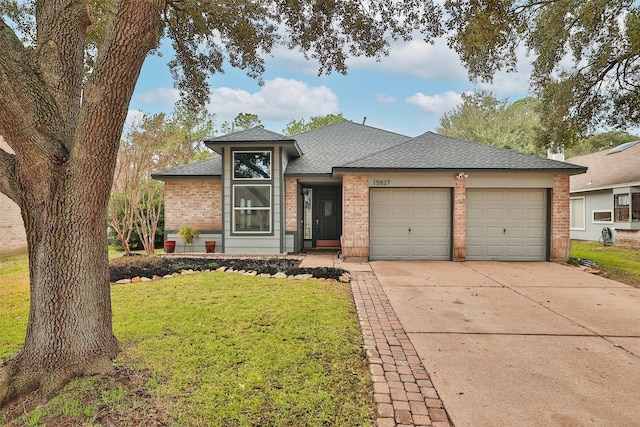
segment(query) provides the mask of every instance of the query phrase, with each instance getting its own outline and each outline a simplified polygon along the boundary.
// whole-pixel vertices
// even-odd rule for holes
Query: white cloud
[[[127,134],[127,132],[131,129],[133,125],[141,121],[144,115],[145,115],[142,111],[138,110],[128,110],[123,130],[123,136]]]
[[[239,113],[250,113],[258,115],[259,119],[270,120],[288,120],[292,118],[301,118],[338,112],[338,99],[332,90],[323,85],[310,87],[307,83],[293,79],[277,78],[265,82],[265,84],[259,91],[252,93],[242,89],[233,89],[226,87],[217,88],[213,90],[211,101],[207,108],[210,112],[215,113],[219,121],[230,121]]]
[[[173,105],[180,99],[180,94],[178,90],[173,88],[159,87],[154,89],[140,94],[136,96],[135,100],[140,103],[157,104],[162,104],[169,107],[173,108]]]
[[[389,56],[384,58],[377,62],[372,58],[356,58],[349,61],[349,66],[355,68],[374,68],[394,74],[411,75],[427,79],[453,81],[467,81],[467,72],[461,64],[458,55],[448,47],[444,38],[437,39],[434,44],[427,43],[417,35],[414,40],[407,42],[396,42],[391,45]]]
[[[430,96],[421,93],[417,93],[407,98],[406,97],[406,102],[419,107],[425,114],[432,114],[440,116],[450,110],[462,101],[462,95],[452,91],[448,91],[444,93]]]
[[[392,96],[385,94],[377,93],[374,95],[376,102],[384,104],[390,104],[396,102],[396,98]]]

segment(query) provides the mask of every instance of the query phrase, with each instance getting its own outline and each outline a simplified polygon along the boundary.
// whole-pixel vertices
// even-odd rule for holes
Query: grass
[[[122,350],[115,363],[118,368],[115,375],[84,378],[73,381],[57,397],[42,405],[23,403],[16,410],[0,412],[0,425],[27,426],[88,425],[273,426],[349,426],[370,425],[373,417],[370,380],[361,346],[361,338],[348,285],[322,282],[267,279],[219,273],[202,273],[142,284],[119,285],[112,288],[114,332],[121,342]],[[0,330],[9,332],[0,336],[0,357],[5,358],[16,352],[24,339],[28,309],[28,283],[25,258],[0,259]]]
[[[597,269],[603,270],[604,273],[608,278],[640,288],[640,251],[628,248],[615,246],[604,246],[596,242],[578,241],[572,241],[571,258],[591,259],[597,263]]]

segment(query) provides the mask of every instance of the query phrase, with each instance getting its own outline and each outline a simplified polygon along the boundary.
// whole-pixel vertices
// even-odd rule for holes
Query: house
[[[0,257],[17,253],[22,253],[27,251],[27,246],[26,235],[23,221],[20,210],[17,204],[4,194],[0,192],[0,236],[2,236],[2,246],[0,246]],[[13,154],[13,150],[8,145],[4,139],[0,135],[0,149]]]
[[[587,155],[568,159],[568,162],[588,167],[586,174],[572,176],[570,180],[571,232],[571,239],[599,241],[603,228],[609,228],[617,245],[640,247],[640,140],[622,144],[616,147]]]
[[[206,145],[220,155],[207,160],[155,173],[154,178],[165,182],[165,237],[177,240],[177,230],[184,225],[195,227],[202,233],[193,250],[203,252],[205,240],[216,240],[216,251],[232,254],[276,254],[301,251],[306,248],[339,248],[345,260],[566,260],[570,249],[569,222],[569,176],[585,172],[584,167],[448,137],[429,132],[414,138],[348,121],[344,121],[293,136],[285,136],[258,127],[205,141]]]

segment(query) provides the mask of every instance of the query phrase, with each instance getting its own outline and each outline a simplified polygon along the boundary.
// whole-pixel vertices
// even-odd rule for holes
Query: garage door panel
[[[447,260],[451,259],[451,190],[447,188],[438,189],[424,188],[371,188],[370,193],[370,231],[370,259]]]
[[[417,208],[413,209],[413,214],[412,218],[415,220],[428,220],[430,217],[430,213],[428,209],[422,209]]]
[[[538,209],[531,209],[527,211],[527,217],[528,219],[537,220],[545,220],[546,222],[546,210],[542,208]]]
[[[545,260],[547,251],[547,216],[546,199],[547,191],[543,189],[467,189],[467,260]]]

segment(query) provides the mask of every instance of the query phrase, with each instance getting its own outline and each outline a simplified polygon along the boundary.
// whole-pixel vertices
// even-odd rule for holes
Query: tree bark
[[[84,39],[90,18],[85,2],[39,0],[36,5],[38,38],[36,50],[25,49],[0,18],[0,93],[6,95],[0,105],[0,131],[16,155],[0,154],[0,191],[10,196],[21,207],[28,243],[30,279],[30,310],[25,344],[16,356],[3,362],[0,368],[0,405],[35,389],[47,398],[76,376],[107,372],[119,348],[112,331],[107,234],[107,207],[120,138],[128,107],[143,62],[149,51],[157,46],[163,0],[113,0],[104,24],[105,30],[93,73],[83,85],[83,59]]]

